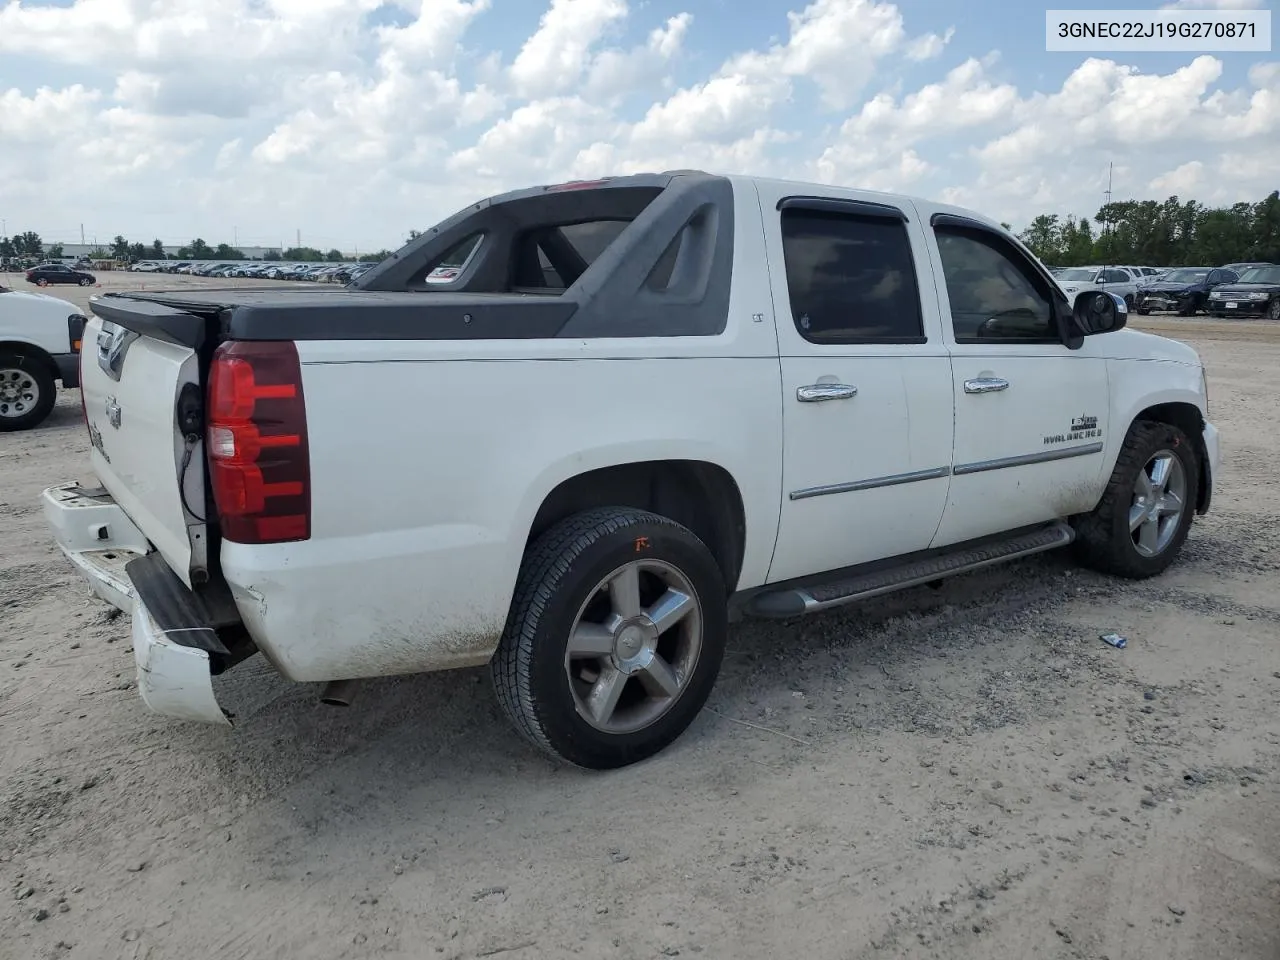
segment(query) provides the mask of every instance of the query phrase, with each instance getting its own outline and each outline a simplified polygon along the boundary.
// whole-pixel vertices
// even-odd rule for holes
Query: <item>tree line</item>
[[[1257,203],[1240,202],[1227,207],[1210,207],[1194,201],[1181,202],[1175,195],[1162,202],[1128,200],[1102,205],[1092,224],[1088,218],[1047,214],[1038,215],[1018,236],[1044,263],[1055,266],[1075,266],[1112,263],[1151,266],[1216,266],[1228,263],[1257,261],[1280,263],[1280,191],[1275,191]]]
[[[203,260],[234,261],[250,259],[233,246],[223,243],[212,246],[201,238],[196,238],[189,244],[181,247],[173,257],[166,255],[162,241],[156,238],[150,246],[140,243],[132,243],[118,234],[109,245],[101,245],[89,251],[88,260],[115,260],[133,263],[142,260]],[[26,231],[9,237],[0,238],[0,259],[58,259],[64,257],[64,246],[58,242],[45,246],[38,233]],[[325,251],[310,247],[295,247],[282,250],[267,250],[262,259],[268,261],[311,262],[346,262],[350,259],[336,248]],[[362,262],[378,262],[390,256],[392,251],[385,249],[374,253],[359,255],[358,260]]]
[[[1257,203],[1240,202],[1227,207],[1213,207],[1171,196],[1162,202],[1129,200],[1104,204],[1094,218],[1040,214],[1018,236],[1043,262],[1055,266],[1077,266],[1098,263],[1136,264],[1149,266],[1218,265],[1233,262],[1260,261],[1280,263],[1280,191],[1275,191]],[[45,247],[37,233],[28,231],[0,239],[0,258],[58,258],[64,256],[61,243]],[[89,258],[129,261],[168,259],[158,238],[150,245],[131,243],[118,234],[110,244],[92,250]],[[199,237],[180,249],[173,260],[246,260],[244,254],[225,242],[212,246]],[[342,262],[348,259],[340,250],[299,247],[267,251],[263,260],[301,262]],[[359,256],[360,262],[379,262],[393,253],[387,249]],[[409,240],[421,234],[412,229]]]

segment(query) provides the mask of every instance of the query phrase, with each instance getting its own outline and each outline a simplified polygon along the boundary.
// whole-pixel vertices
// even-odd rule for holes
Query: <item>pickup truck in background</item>
[[[57,381],[68,389],[79,386],[79,360],[82,336],[87,320],[76,306],[66,301],[41,294],[21,292],[0,286],[0,433],[35,428],[47,419],[56,401]]]
[[[1071,547],[1084,564],[1126,578],[1152,577],[1175,560],[1197,512],[1207,511],[1219,456],[1201,361],[1187,345],[1125,329],[1124,300],[1091,290],[1070,302],[1040,263],[999,224],[969,211],[896,195],[784,181],[680,171],[529,188],[468,205],[344,289],[152,291],[94,297],[83,374],[92,477],[46,489],[42,503],[55,539],[100,596],[131,614],[140,696],[161,714],[226,724],[210,678],[258,654],[291,681],[326,681],[323,700],[347,704],[355,679],[489,664],[499,700],[521,734],[547,753],[589,768],[617,767],[654,754],[678,737],[702,708],[718,673],[730,623],[743,616],[791,618],[1053,548]]]

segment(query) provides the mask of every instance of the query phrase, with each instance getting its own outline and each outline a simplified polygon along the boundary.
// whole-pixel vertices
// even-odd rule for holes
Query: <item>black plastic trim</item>
[[[178,645],[198,649],[219,657],[230,657],[231,653],[216,633],[207,606],[177,576],[159,552],[153,552],[126,563],[125,570],[138,598],[167,639]]]
[[[895,206],[867,201],[813,196],[791,196],[779,199],[776,208],[779,212],[789,209],[799,209],[856,216],[885,218],[909,222],[909,218],[904,211]]]
[[[79,387],[79,353],[69,353],[67,354],[57,354],[52,357],[57,368],[64,388],[70,389]]]
[[[478,204],[434,229],[430,242],[414,241],[399,253],[399,263],[338,290],[229,288],[128,294],[97,310],[105,318],[137,331],[177,334],[178,317],[188,316],[190,338],[199,344],[194,327],[216,317],[219,338],[237,340],[457,340],[714,336],[727,328],[735,234],[733,186],[727,178],[695,173],[626,178],[605,185],[559,193],[546,187],[518,193],[518,202],[495,198]],[[540,226],[539,216],[551,217],[544,225],[601,219],[630,219],[630,223],[566,291],[549,295],[502,292],[510,284],[511,251],[520,233]],[[480,231],[486,237],[455,282],[414,287],[419,272],[466,237]],[[648,287],[649,276],[678,236],[681,241],[666,289]]]
[[[555,337],[579,308],[575,300],[515,295],[483,295],[460,293],[409,293],[382,295],[381,302],[371,303],[354,292],[338,292],[323,298],[329,302],[292,303],[288,302],[232,305],[224,332],[226,338],[238,340],[413,340],[546,339]]]
[[[91,302],[93,311],[104,320],[151,338],[195,349],[203,342],[207,320],[178,307],[128,294],[107,293]]]

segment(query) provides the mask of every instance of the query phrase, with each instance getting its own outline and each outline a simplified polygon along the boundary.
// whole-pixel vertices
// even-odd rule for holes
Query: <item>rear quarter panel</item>
[[[738,229],[729,322],[720,336],[597,340],[300,342],[312,476],[312,536],[307,542],[263,547],[223,543],[222,564],[247,624],[267,657],[289,678],[308,681],[472,666],[488,660],[503,630],[531,523],[545,496],[564,480],[599,467],[657,459],[698,459],[722,466],[739,482],[748,523],[740,588],[763,583],[776,536],[781,480],[782,425],[779,367],[759,216],[735,201]]]

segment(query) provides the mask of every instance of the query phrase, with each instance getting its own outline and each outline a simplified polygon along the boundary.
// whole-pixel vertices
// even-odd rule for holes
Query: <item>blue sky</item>
[[[1039,211],[1093,215],[1100,201],[1108,163],[1116,163],[1116,196],[1181,196],[1218,204],[1259,198],[1280,185],[1273,159],[1280,144],[1280,63],[1274,53],[1083,54],[1044,51],[1044,5],[1012,4],[986,8],[933,0],[227,0],[0,0],[0,212],[10,231],[30,228],[53,240],[123,233],[131,239],[281,242],[301,231],[305,242],[345,249],[396,246],[407,234],[490,192],[569,177],[688,166],[896,190],[963,203],[1021,226]],[[1265,6],[1264,0],[1178,0],[1199,6]]]

